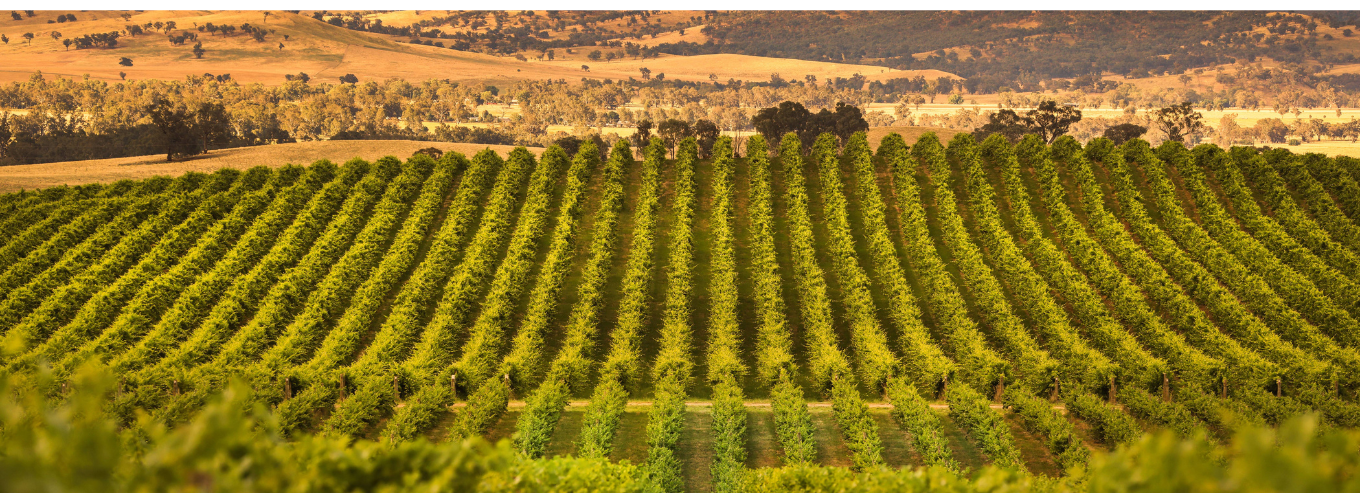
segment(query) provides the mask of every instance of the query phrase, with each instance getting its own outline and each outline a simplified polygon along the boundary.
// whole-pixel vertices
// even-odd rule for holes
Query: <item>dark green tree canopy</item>
[[[1205,128],[1202,115],[1193,109],[1189,101],[1181,104],[1160,109],[1155,114],[1158,127],[1166,133],[1168,140],[1185,143],[1187,137],[1201,131]]]

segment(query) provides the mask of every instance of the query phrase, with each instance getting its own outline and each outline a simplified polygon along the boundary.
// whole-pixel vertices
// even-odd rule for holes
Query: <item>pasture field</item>
[[[550,61],[537,59],[521,62],[513,58],[406,43],[407,38],[349,30],[302,15],[275,11],[267,18],[259,11],[176,11],[133,11],[127,22],[115,11],[43,11],[41,16],[5,23],[4,32],[14,41],[0,46],[0,55],[6,62],[0,69],[0,82],[26,81],[36,72],[73,78],[89,77],[109,81],[128,79],[181,79],[188,75],[229,74],[240,83],[284,84],[284,76],[305,72],[315,80],[335,83],[341,75],[354,74],[363,82],[397,77],[412,81],[446,79],[468,83],[501,85],[522,80],[626,79],[640,76],[639,69],[644,66],[673,79],[707,82],[711,73],[720,79],[767,80],[775,71],[798,77],[812,73],[820,78],[849,77],[859,72],[868,77],[950,76],[937,70],[903,71],[874,66],[728,54],[684,57],[667,55],[648,60],[624,59],[610,63],[588,61],[583,47]],[[119,37],[117,48],[68,49],[50,34],[58,31],[64,38],[121,30],[126,24],[175,21],[178,30],[195,32],[206,54],[200,59],[193,56],[193,40],[182,45],[169,44],[161,32]],[[194,26],[210,23],[222,25],[250,24],[273,31],[263,42],[242,34],[231,36],[196,31]],[[47,25],[46,20],[65,14],[76,15],[77,21]],[[18,37],[27,30],[36,36],[30,43]],[[132,66],[118,65],[121,57],[132,58]],[[587,64],[592,68],[585,72],[580,65]]]
[[[1360,160],[1268,152],[1128,143],[988,139],[916,129],[904,135],[878,129],[840,142],[829,133],[806,145],[792,135],[777,143],[751,136],[738,156],[726,136],[704,158],[692,138],[669,150],[658,138],[643,149],[526,150],[420,142],[352,141],[219,151],[173,169],[132,159],[87,170],[50,165],[0,169],[43,190],[0,195],[0,368],[9,392],[84,405],[129,437],[162,423],[187,434],[229,429],[231,410],[252,409],[270,435],[315,452],[307,461],[339,460],[331,445],[384,458],[426,450],[481,450],[475,474],[550,475],[579,466],[577,484],[676,491],[749,491],[850,483],[840,474],[864,474],[856,489],[917,490],[961,474],[960,490],[1007,482],[1024,491],[1092,487],[1124,465],[1151,468],[1178,446],[1184,466],[1252,478],[1288,473],[1327,490],[1357,478],[1309,471],[1354,468],[1360,401]],[[1302,442],[1280,439],[1280,457],[1305,449],[1312,459],[1277,470],[1233,462],[1273,451],[1236,440],[1276,441],[1257,427],[1276,427]],[[76,400],[91,371],[117,383],[106,393]],[[1309,442],[1308,419],[1348,441]],[[75,174],[97,174],[100,185],[46,187]],[[429,144],[449,151],[441,158],[396,159]],[[169,434],[147,430],[146,448]]]

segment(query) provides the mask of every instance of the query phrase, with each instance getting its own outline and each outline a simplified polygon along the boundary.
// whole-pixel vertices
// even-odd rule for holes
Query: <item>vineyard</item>
[[[599,150],[587,141],[574,157],[563,151],[455,154],[200,173],[0,195],[0,478],[10,486],[116,477],[131,489],[364,489],[435,484],[445,488],[718,491],[809,489],[1048,489],[1297,487],[1306,490],[1355,488],[1360,477],[1360,160],[1264,149],[1129,143],[990,139],[885,136],[874,148],[861,132],[842,142],[828,133],[808,144],[791,134],[778,143],[751,136],[740,157],[726,136],[704,158],[694,140]]]

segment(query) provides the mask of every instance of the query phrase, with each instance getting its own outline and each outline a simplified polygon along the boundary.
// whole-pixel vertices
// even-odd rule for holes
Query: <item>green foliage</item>
[[[965,385],[954,385],[949,387],[946,397],[949,404],[949,416],[960,426],[967,430],[972,437],[979,443],[981,450],[991,459],[991,464],[1001,467],[1022,470],[1024,466],[1009,429],[1000,414],[991,409],[988,401],[975,391]]]

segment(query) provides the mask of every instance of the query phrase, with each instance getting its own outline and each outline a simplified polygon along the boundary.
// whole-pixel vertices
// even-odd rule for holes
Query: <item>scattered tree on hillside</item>
[[[0,34],[0,41],[4,44],[8,44],[9,39],[6,35]]]
[[[354,74],[347,74],[339,78],[341,83],[348,83],[352,85],[357,85],[358,79]]]
[[[121,57],[118,63],[122,66],[133,66],[133,60],[127,57]]]
[[[592,50],[588,55],[588,59],[594,62],[598,61],[602,58],[603,54],[600,50]]]
[[[200,41],[193,46],[192,51],[196,59],[201,59],[206,51],[202,46]]]
[[[590,71],[590,67],[587,65],[583,64],[582,66],[581,64],[581,70],[584,71],[588,72]]]
[[[52,31],[48,34],[56,41],[62,38],[62,34],[60,32],[56,31]]]
[[[36,13],[32,10],[24,10],[25,15],[30,18],[34,17]]]
[[[126,72],[124,72],[120,71],[119,74],[121,80],[126,80]]]
[[[62,42],[65,47],[68,51],[73,42],[71,39],[67,38],[62,41]]]
[[[1107,128],[1103,133],[1103,137],[1111,140],[1117,145],[1121,145],[1130,140],[1138,138],[1145,134],[1148,129],[1146,127],[1131,123],[1124,123]]]
[[[14,21],[21,21],[23,18],[18,12],[12,11],[11,10],[11,15]]]
[[[26,44],[31,44],[32,39],[34,38],[34,34],[30,32],[29,33],[25,33],[21,36],[26,40]]]
[[[1203,130],[1205,126],[1201,113],[1195,111],[1189,102],[1163,108],[1154,113],[1158,127],[1166,133],[1168,140],[1179,142],[1186,142],[1186,138]]]
[[[639,70],[644,81],[646,80],[650,80],[651,76],[651,70],[645,67],[639,68]]]

